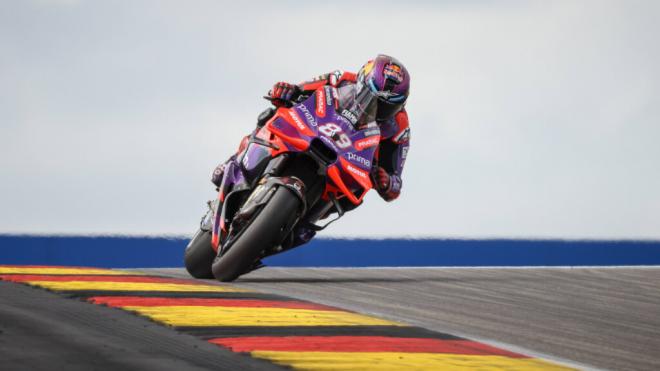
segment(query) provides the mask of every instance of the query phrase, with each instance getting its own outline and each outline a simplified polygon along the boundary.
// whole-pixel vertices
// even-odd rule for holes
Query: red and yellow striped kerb
[[[254,357],[302,370],[568,370],[565,366],[501,349],[452,335],[435,332],[372,316],[275,295],[259,293],[216,282],[153,276],[129,271],[94,268],[43,266],[0,266],[0,280],[21,283],[84,299],[91,303],[123,309],[146,317],[239,353],[247,353]]]

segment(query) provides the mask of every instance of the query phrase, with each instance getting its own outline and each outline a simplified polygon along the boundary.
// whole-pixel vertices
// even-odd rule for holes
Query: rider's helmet
[[[409,93],[410,77],[406,68],[395,58],[381,54],[374,59],[367,62],[358,72],[355,93],[355,102],[360,114],[365,114],[378,121],[388,120],[401,110],[405,103]]]

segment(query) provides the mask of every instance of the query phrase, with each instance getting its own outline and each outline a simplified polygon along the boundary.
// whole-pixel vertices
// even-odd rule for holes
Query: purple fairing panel
[[[271,121],[269,125],[286,136],[305,143],[307,147],[314,138],[319,138],[330,148],[337,153],[337,159],[334,164],[338,170],[342,180],[353,191],[363,189],[367,192],[371,186],[369,175],[380,139],[380,130],[376,122],[358,129],[352,124],[350,113],[340,108],[335,110],[335,102],[338,93],[334,87],[325,86],[320,88],[305,101],[296,105]],[[233,190],[238,188],[247,189],[248,180],[257,177],[264,168],[260,166],[270,160],[271,152],[268,147],[256,143],[252,143],[234,159],[228,161],[220,189],[219,197],[221,201]],[[222,225],[222,211],[217,209],[213,231],[214,235],[219,235]],[[302,150],[289,141],[283,140],[289,152],[298,152]]]
[[[247,183],[243,172],[240,165],[234,157],[226,163],[226,165],[222,182],[219,188],[219,196],[220,204],[215,213],[213,228],[213,235],[219,236],[222,222],[222,216],[223,204],[226,196],[236,187],[240,185],[246,185]]]
[[[228,191],[235,187],[235,186],[239,184],[243,184],[246,182],[244,174],[239,164],[235,161],[231,161],[227,166],[225,172],[225,176],[222,185],[223,189]]]
[[[308,143],[313,139],[318,137],[339,156],[335,164],[341,171],[342,180],[352,188],[360,188],[356,177],[362,178],[363,183],[370,183],[370,179],[360,172],[368,174],[371,169],[380,138],[380,130],[376,122],[357,129],[351,122],[351,113],[341,107],[335,109],[334,102],[337,95],[336,88],[326,86],[319,89],[305,101],[296,105],[291,110],[296,114],[288,116],[292,119],[276,118],[271,125],[288,136],[302,139]],[[323,116],[318,115],[319,111],[324,112]],[[352,171],[356,166],[359,171]],[[320,110],[318,104],[324,105]],[[294,147],[289,149],[297,151]],[[299,124],[300,120],[304,127]],[[352,167],[345,165],[349,163]]]
[[[240,158],[241,165],[240,167],[244,170],[246,178],[252,180],[260,176],[265,166],[271,158],[270,152],[267,147],[251,142],[245,150]]]

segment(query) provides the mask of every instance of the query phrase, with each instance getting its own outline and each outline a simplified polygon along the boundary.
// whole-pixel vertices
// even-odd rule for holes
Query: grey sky
[[[159,1],[43,1],[2,1],[0,9],[0,232],[172,234],[190,233],[195,228],[206,199],[214,196],[208,176],[215,165],[234,151],[241,137],[251,130],[266,101],[260,98],[276,80],[299,81],[336,68],[353,70],[379,52],[395,55],[406,64],[414,79],[408,107],[412,129],[412,145],[404,176],[404,190],[400,199],[387,205],[372,193],[361,207],[322,235],[373,236],[660,238],[660,42],[660,3],[653,1],[430,1],[361,3],[347,2],[279,2]]]

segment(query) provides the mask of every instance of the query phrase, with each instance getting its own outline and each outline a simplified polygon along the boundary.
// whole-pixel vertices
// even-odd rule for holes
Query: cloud
[[[400,199],[387,205],[371,194],[363,206],[332,227],[325,235],[378,236],[480,236],[660,238],[656,222],[660,216],[660,172],[655,163],[660,156],[659,136],[660,50],[655,38],[659,31],[654,16],[660,6],[653,2],[454,2],[380,3],[319,3],[151,2],[25,2],[4,3],[0,12],[0,164],[2,171],[0,224],[3,231],[52,232],[188,233],[194,226],[213,188],[207,180],[214,165],[233,152],[242,135],[252,130],[256,116],[267,104],[260,97],[278,80],[299,81],[336,68],[354,70],[379,51],[395,55],[407,65],[413,77],[409,110],[412,128],[412,146],[404,175],[404,193]],[[47,215],[35,218],[35,209]]]

